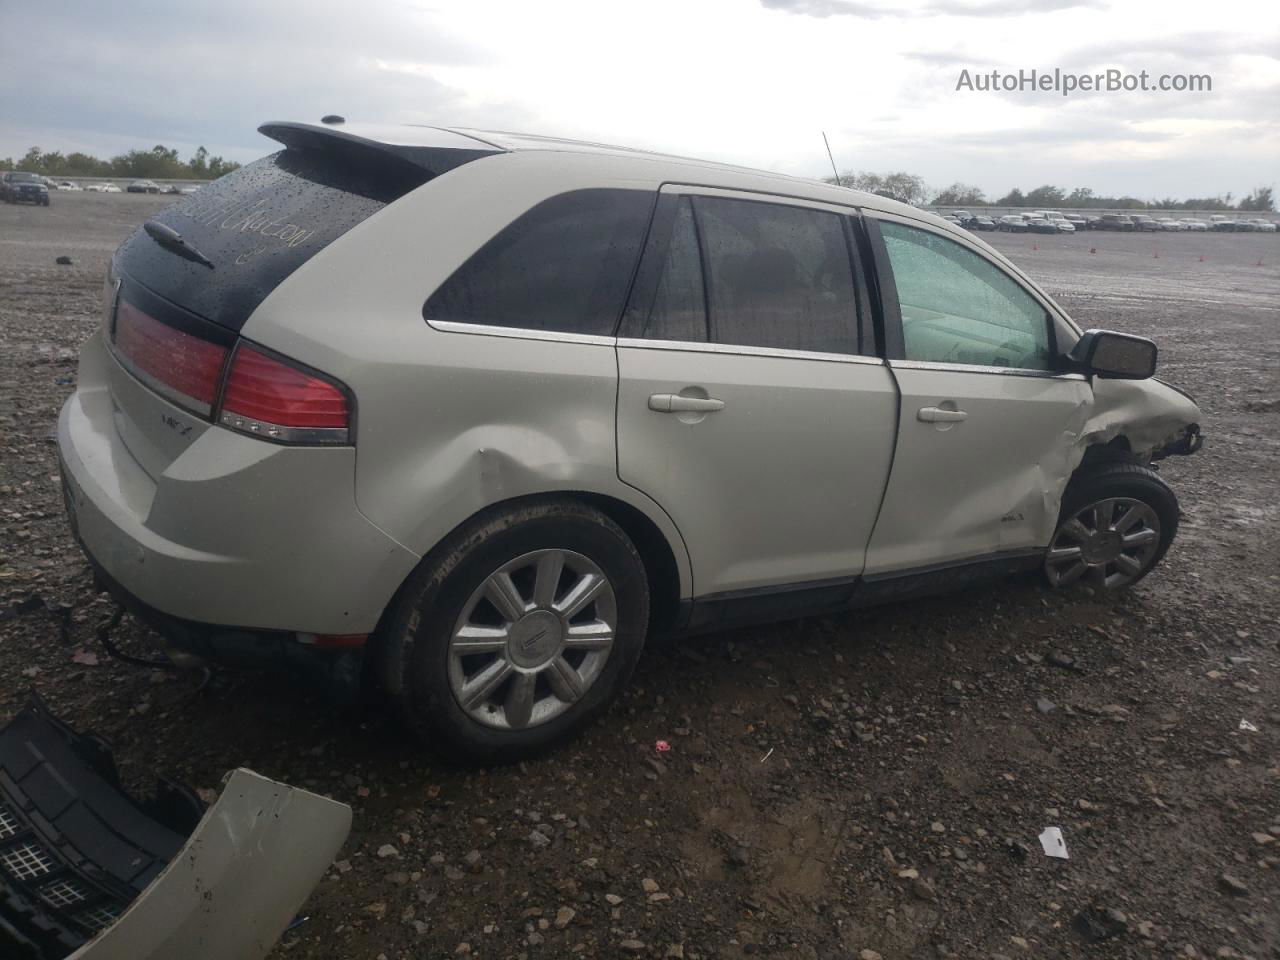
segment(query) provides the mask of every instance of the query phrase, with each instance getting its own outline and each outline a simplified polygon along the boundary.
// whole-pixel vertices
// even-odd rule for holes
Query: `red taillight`
[[[224,390],[220,421],[225,426],[277,439],[307,442],[346,442],[350,421],[350,410],[346,395],[334,384],[242,343],[235,352]]]
[[[351,407],[347,392],[339,383],[288,359],[236,339],[235,334],[196,318],[158,319],[124,297],[115,297],[114,324],[110,325],[112,348],[122,364],[141,381],[176,404],[228,428],[283,443],[311,444],[346,444],[350,442]]]
[[[207,415],[212,411],[228,348],[199,338],[156,320],[126,300],[121,299],[116,309],[114,344],[117,352],[131,368],[181,405]]]

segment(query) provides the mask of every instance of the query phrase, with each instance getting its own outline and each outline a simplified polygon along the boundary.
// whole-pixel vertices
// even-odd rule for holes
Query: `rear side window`
[[[703,342],[816,352],[859,353],[860,300],[843,217],[823,211],[759,201],[687,196],[679,198],[673,212],[659,213],[624,326],[624,336],[657,340]],[[662,244],[669,224],[669,242]]]
[[[541,202],[493,237],[432,294],[423,308],[427,322],[449,322],[588,335],[612,336],[624,302],[654,202],[654,194],[642,190],[590,189],[563,194]]]
[[[1052,369],[1048,317],[1044,308],[1003,270],[949,238],[922,229],[884,221],[880,225],[898,294],[906,360],[1042,370]]]
[[[392,168],[374,161],[364,162],[326,151],[289,149],[254,162],[210,184],[155,215],[153,219],[175,230],[185,241],[213,264],[211,268],[176,255],[139,230],[120,248],[116,268],[172,303],[233,330],[240,329],[256,306],[290,274],[334,240],[393,201],[429,179],[425,171]]]
[[[798,207],[742,200],[698,197],[695,204],[703,249],[712,340],[721,343],[833,353],[857,353],[857,303],[850,255],[842,220],[837,214]]]

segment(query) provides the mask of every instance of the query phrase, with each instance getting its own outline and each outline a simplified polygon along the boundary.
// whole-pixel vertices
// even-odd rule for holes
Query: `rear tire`
[[[1148,465],[1107,458],[1085,467],[1069,484],[1064,495],[1058,524],[1044,562],[1044,572],[1051,586],[1064,587],[1081,580],[1103,590],[1118,590],[1132,586],[1148,574],[1163,558],[1176,534],[1179,516],[1178,498],[1158,474]]]
[[[623,531],[605,515],[570,498],[548,498],[485,510],[447,538],[409,578],[377,643],[378,673],[399,715],[416,736],[447,759],[464,764],[507,762],[529,757],[571,737],[606,710],[627,682],[643,648],[648,626],[649,589],[642,559]],[[593,597],[575,610],[575,604],[588,593]]]

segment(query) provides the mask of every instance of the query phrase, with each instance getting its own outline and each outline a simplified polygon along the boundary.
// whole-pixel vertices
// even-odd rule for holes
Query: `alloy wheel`
[[[1161,540],[1161,525],[1155,509],[1141,500],[1118,497],[1100,500],[1083,507],[1058,528],[1045,559],[1045,570],[1051,584],[1058,588],[1084,578],[1099,586],[1112,589],[1132,583],[1148,571],[1155,561]]]
[[[612,585],[601,569],[587,557],[569,550],[543,549],[522,555],[491,573],[469,597],[455,624],[449,643],[448,675],[451,692],[468,716],[489,728],[521,730],[549,722],[581,700],[602,673],[617,634],[617,602]]]

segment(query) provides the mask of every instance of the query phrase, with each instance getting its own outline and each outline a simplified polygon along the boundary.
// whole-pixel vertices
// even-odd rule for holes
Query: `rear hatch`
[[[238,333],[258,305],[287,277],[340,236],[418,186],[468,160],[500,151],[473,138],[428,128],[412,131],[413,143],[389,142],[338,128],[281,123],[264,125],[260,131],[287,145],[284,150],[254,162],[158,213],[123,244],[114,257],[107,292],[105,337],[117,363],[109,373],[117,430],[135,458],[153,479],[213,422],[279,442],[323,443],[348,441],[349,398],[343,386],[315,371],[242,340]]]

